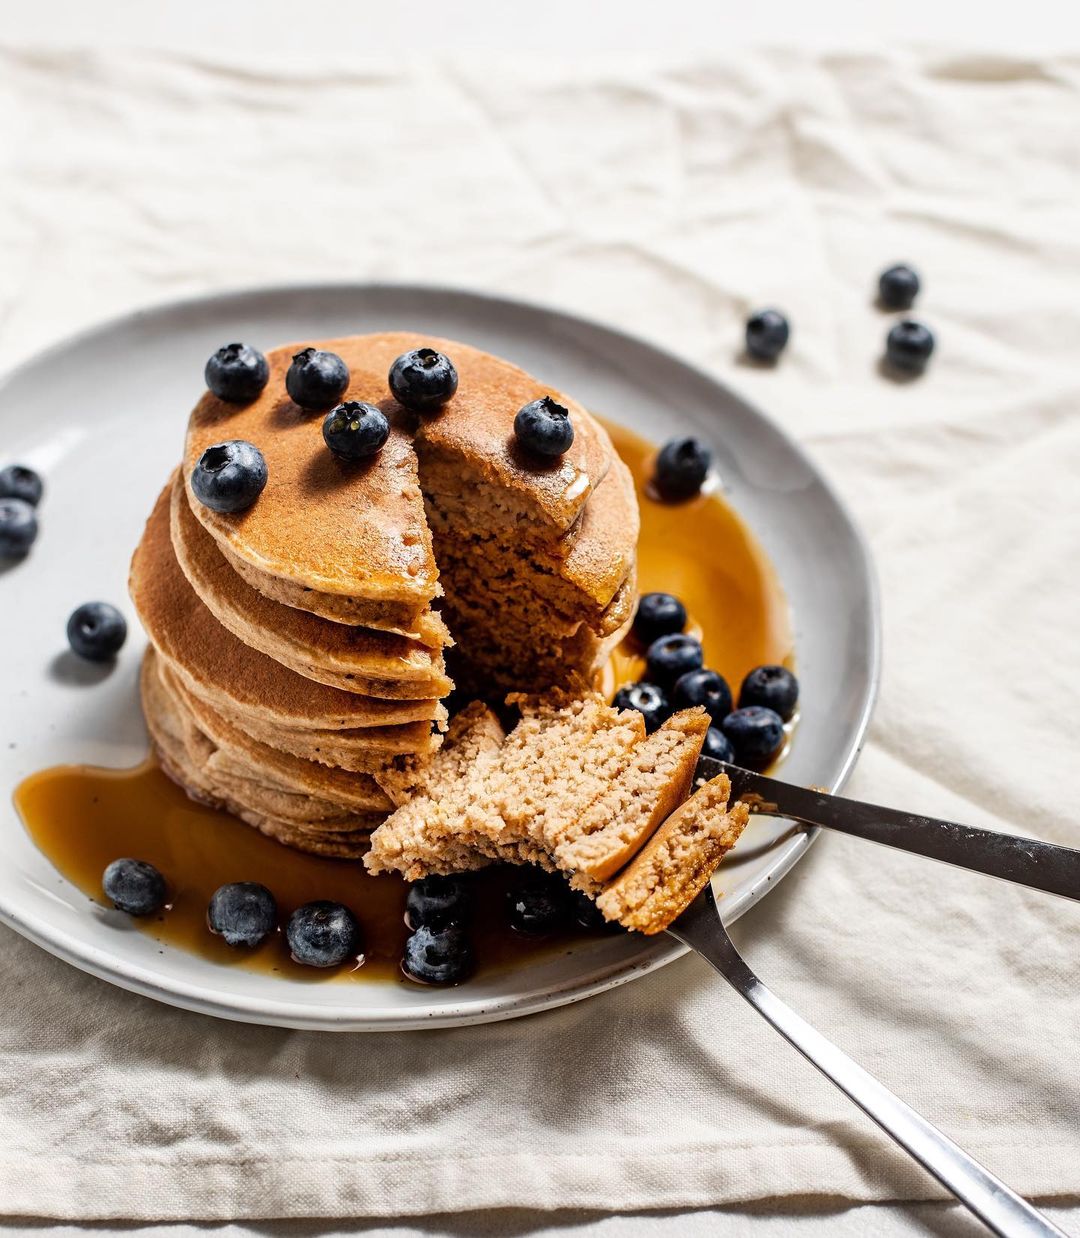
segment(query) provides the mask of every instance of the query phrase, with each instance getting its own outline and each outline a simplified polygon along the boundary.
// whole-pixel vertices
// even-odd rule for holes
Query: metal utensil
[[[1071,899],[1080,900],[1080,850],[909,813],[834,796],[823,791],[799,787],[703,756],[698,765],[698,775],[707,779],[726,772],[732,783],[731,800],[741,799],[750,806],[752,813],[785,818],[808,826],[818,826]]]
[[[1064,1235],[1057,1227],[895,1095],[780,1000],[757,977],[736,950],[721,921],[710,886],[708,886],[667,931],[698,953],[746,999],[780,1034],[826,1076],[993,1232],[1006,1238],[1030,1238],[1034,1235]]]

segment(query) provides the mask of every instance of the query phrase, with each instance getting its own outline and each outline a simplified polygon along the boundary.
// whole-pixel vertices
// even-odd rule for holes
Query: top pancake
[[[270,381],[257,399],[247,405],[226,404],[207,391],[190,417],[183,466],[192,511],[231,560],[249,564],[256,572],[297,589],[397,605],[418,618],[439,592],[438,576],[418,478],[414,434],[430,452],[460,458],[508,493],[529,517],[537,532],[546,527],[555,541],[570,528],[610,466],[613,451],[604,431],[579,405],[509,363],[461,343],[403,332],[296,343],[269,352]],[[387,416],[392,428],[386,444],[372,460],[353,463],[337,460],[326,447],[321,434],[322,414],[302,411],[287,396],[283,380],[293,354],[309,344],[339,354],[350,369],[350,382],[344,398],[376,404]],[[205,448],[228,439],[247,439],[258,447],[268,462],[268,485],[251,508],[235,514],[217,513],[199,503],[189,489],[191,472]],[[416,418],[390,397],[386,375],[397,355],[422,345],[436,348],[450,356],[460,374],[458,392],[439,413]],[[576,439],[567,454],[549,463],[522,459],[513,432],[513,419],[521,405],[550,394],[572,411]],[[303,607],[302,597],[281,597]]]

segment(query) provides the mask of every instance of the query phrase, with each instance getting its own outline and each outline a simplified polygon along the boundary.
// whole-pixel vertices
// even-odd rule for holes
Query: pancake
[[[360,814],[326,821],[304,822],[273,814],[249,801],[244,787],[221,784],[206,767],[206,755],[213,752],[213,746],[184,714],[178,700],[170,695],[158,673],[151,648],[144,660],[140,680],[144,713],[158,760],[164,772],[193,798],[210,806],[228,811],[269,836],[292,847],[322,855],[359,859],[367,851],[370,834],[386,814]]]
[[[173,480],[170,513],[171,542],[179,565],[201,601],[224,627],[246,644],[305,677],[350,692],[384,698],[438,698],[450,691],[452,684],[443,671],[441,658],[425,645],[405,637],[333,622],[272,601],[244,582],[226,560],[191,511],[178,473]]]
[[[352,694],[306,679],[249,646],[222,627],[194,592],[179,566],[171,544],[169,525],[169,487],[160,495],[132,560],[130,593],[151,641],[192,691],[231,716],[242,715],[268,726],[317,730],[372,728],[386,732],[403,723],[402,744],[430,729],[422,723],[445,718],[445,710],[438,701],[395,701]]]
[[[218,547],[223,557],[245,582],[269,599],[337,623],[363,627],[406,637],[437,651],[453,641],[441,614],[434,610],[425,610],[418,616],[406,614],[397,605],[377,603],[334,594],[321,593],[286,580],[269,575],[236,555],[228,545],[219,542]],[[194,502],[189,494],[189,504]]]
[[[373,459],[354,463],[340,461],[325,448],[320,432],[321,418],[296,407],[285,393],[284,375],[300,343],[275,349],[267,355],[271,378],[258,398],[245,406],[225,403],[207,391],[190,417],[183,466],[185,482],[205,448],[225,439],[247,439],[258,446],[267,461],[269,480],[257,503],[241,513],[214,513],[188,494],[195,515],[234,560],[243,560],[260,575],[317,593],[369,600],[386,608],[376,626],[386,626],[392,610],[400,623],[413,624],[439,593],[438,574],[424,512],[413,438],[425,444],[428,455],[451,461],[464,460],[528,520],[537,541],[569,530],[608,468],[614,453],[605,432],[582,408],[509,363],[459,343],[398,333],[325,340],[317,345],[339,354],[351,370],[345,398],[373,403],[387,415],[391,428],[387,443]],[[442,349],[452,357],[460,378],[458,392],[439,414],[417,420],[388,395],[387,374],[397,355],[423,344]],[[553,393],[574,415],[575,442],[564,456],[548,464],[522,458],[512,431],[513,417],[523,404]],[[302,591],[293,604],[304,606]]]
[[[299,758],[254,739],[196,696],[187,692],[172,671],[158,658],[158,672],[171,696],[178,697],[195,724],[216,746],[218,765],[235,775],[251,777],[280,789],[304,793],[335,804],[339,809],[372,812],[389,810],[392,801],[371,775],[351,772]]]

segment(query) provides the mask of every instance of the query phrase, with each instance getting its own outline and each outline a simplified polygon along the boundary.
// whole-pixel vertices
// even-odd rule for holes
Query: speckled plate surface
[[[91,907],[28,839],[10,797],[20,779],[47,766],[77,761],[124,768],[145,757],[146,739],[137,699],[137,671],[144,640],[129,606],[132,633],[116,668],[105,677],[65,653],[64,624],[73,607],[88,598],[125,599],[128,561],[156,493],[178,456],[186,414],[199,394],[204,359],[227,337],[270,346],[282,340],[407,327],[463,340],[522,364],[599,412],[654,440],[695,431],[714,444],[726,495],[753,529],[776,565],[791,605],[802,694],[799,734],[782,771],[786,781],[841,785],[857,756],[877,687],[879,631],[874,580],[865,545],[844,508],[805,454],[768,419],[709,376],[645,342],[558,311],[471,293],[421,287],[342,285],[262,289],[189,300],[136,313],[69,339],[26,363],[0,383],[0,465],[17,459],[42,471],[49,487],[36,551],[18,567],[1,569],[0,720],[0,919],[48,951],[112,983],[181,1007],[242,1021],[331,1030],[388,1030],[497,1020],[564,1004],[642,976],[684,952],[672,938],[604,937],[544,961],[444,991],[378,983],[310,985],[215,964],[126,927],[120,915]],[[793,867],[812,839],[762,818],[753,822],[717,878],[725,921],[737,918]]]

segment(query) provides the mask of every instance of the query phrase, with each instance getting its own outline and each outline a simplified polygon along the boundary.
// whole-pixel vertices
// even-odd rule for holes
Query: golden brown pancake
[[[151,641],[191,690],[231,716],[241,714],[267,726],[320,730],[391,729],[396,725],[443,718],[446,712],[438,701],[395,701],[357,695],[308,680],[244,643],[220,625],[192,589],[179,566],[171,544],[169,524],[169,487],[158,498],[132,562],[129,590]]]
[[[438,574],[423,510],[413,439],[422,442],[428,453],[446,459],[463,458],[528,516],[537,538],[559,535],[569,529],[609,467],[613,452],[605,431],[579,406],[509,363],[459,343],[410,334],[394,333],[321,341],[318,346],[339,354],[351,370],[345,398],[373,403],[386,413],[392,428],[384,448],[368,462],[341,462],[327,450],[321,436],[321,417],[295,407],[285,392],[284,377],[292,356],[304,343],[274,349],[267,355],[271,378],[259,398],[247,405],[227,404],[207,392],[190,417],[183,468],[193,512],[218,541],[259,573],[316,592],[399,605],[414,621],[438,594]],[[190,491],[190,473],[206,447],[231,438],[252,441],[266,458],[270,479],[255,505],[241,513],[223,514],[206,509]],[[397,355],[425,344],[450,354],[459,373],[458,392],[439,414],[418,419],[399,407],[388,392],[387,374]],[[576,441],[564,456],[550,463],[522,458],[513,433],[513,419],[520,406],[551,393],[572,411]]]
[[[279,749],[255,740],[195,695],[188,693],[173,672],[157,657],[158,671],[171,697],[177,698],[200,731],[216,746],[218,763],[233,772],[294,793],[305,793],[353,811],[372,812],[388,810],[392,801],[369,774],[352,772],[299,758]],[[149,655],[154,657],[151,645]]]
[[[220,553],[218,546],[191,512],[178,473],[174,477],[171,500],[171,541],[178,561],[194,591],[219,622],[242,641],[307,678],[350,692],[385,698],[440,698],[453,687],[443,670],[441,657],[423,644],[399,635],[336,623],[273,601],[245,583]]]
[[[216,778],[212,769],[213,745],[184,713],[179,701],[169,693],[156,669],[152,648],[143,664],[140,681],[144,713],[161,768],[194,799],[232,813],[269,836],[298,849],[345,858],[360,858],[367,850],[370,833],[384,817],[384,813],[362,814],[309,821],[292,819],[280,812],[266,810],[281,803],[258,787]]]

